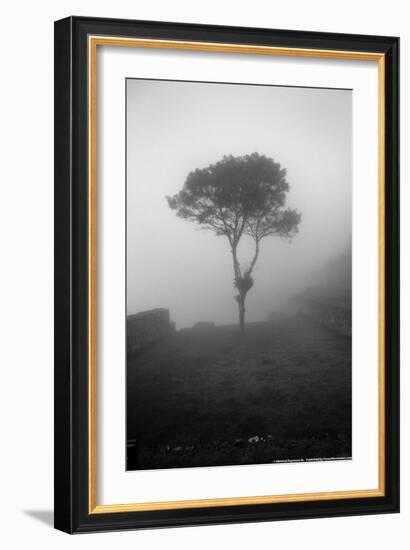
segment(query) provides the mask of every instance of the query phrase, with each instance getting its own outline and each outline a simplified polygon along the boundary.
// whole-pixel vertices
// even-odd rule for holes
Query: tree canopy
[[[244,305],[246,294],[253,285],[252,272],[258,258],[260,241],[269,235],[290,239],[298,232],[298,227],[302,216],[295,210],[285,207],[289,185],[286,179],[286,170],[271,158],[257,153],[248,155],[236,157],[231,155],[225,156],[219,161],[203,169],[196,169],[189,174],[181,191],[172,197],[167,197],[170,208],[176,211],[177,216],[194,222],[220,236],[226,236],[229,242],[233,259],[235,279],[234,284],[240,293],[236,298],[238,303]],[[243,235],[250,237],[255,243],[254,255],[249,265],[243,269],[237,260],[237,247]]]
[[[169,205],[179,217],[193,221],[213,231],[218,235],[225,235],[229,240],[231,245],[237,244],[243,234],[259,240],[270,235],[291,238],[297,231],[297,227],[301,217],[298,211],[284,208],[289,185],[286,179],[286,170],[270,158],[254,153],[243,157],[224,156],[222,160],[203,169],[197,169],[189,174],[182,190],[172,197],[167,197]]]

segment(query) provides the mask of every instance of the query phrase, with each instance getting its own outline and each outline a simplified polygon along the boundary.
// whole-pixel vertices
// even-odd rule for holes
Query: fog
[[[333,257],[350,250],[351,220],[352,91],[283,87],[157,81],[129,79],[127,83],[127,314],[159,307],[168,308],[177,328],[189,327],[200,321],[212,321],[218,324],[237,323],[238,311],[234,296],[232,260],[227,238],[199,228],[198,224],[178,218],[168,205],[166,196],[175,194],[181,189],[189,172],[220,160],[225,155],[242,155],[254,152],[271,157],[287,170],[287,179],[290,185],[286,206],[297,209],[302,215],[299,232],[290,243],[277,237],[268,237],[262,241],[259,259],[254,271],[254,286],[248,294],[246,305],[246,322],[266,320],[272,312],[285,309],[289,297],[314,283],[313,275]],[[250,263],[250,242],[242,238],[239,256],[243,263]]]

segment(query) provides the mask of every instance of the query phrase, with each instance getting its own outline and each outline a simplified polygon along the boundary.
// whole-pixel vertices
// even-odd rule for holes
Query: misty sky
[[[272,311],[285,307],[288,297],[311,283],[311,274],[334,256],[346,250],[351,235],[351,134],[352,130],[351,91],[264,86],[155,81],[128,79],[127,84],[127,314],[159,307],[168,308],[179,329],[201,321],[213,321],[217,324],[237,323],[238,312],[234,297],[232,261],[227,239],[200,229],[197,224],[178,218],[168,205],[165,196],[177,193],[182,187],[189,172],[220,160],[225,155],[242,155],[256,152],[271,157],[287,169],[287,179],[291,187],[286,204],[302,213],[299,232],[290,244],[277,237],[268,237],[262,241],[259,259],[253,274],[255,283],[247,298],[247,321],[265,320]],[[246,264],[250,258],[250,242],[243,240],[239,256]]]

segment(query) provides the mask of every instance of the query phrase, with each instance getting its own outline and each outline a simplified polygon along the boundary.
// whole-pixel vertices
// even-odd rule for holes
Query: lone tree
[[[225,236],[228,240],[232,256],[234,275],[234,286],[238,292],[235,298],[238,304],[240,329],[244,331],[245,321],[245,299],[253,284],[252,273],[258,259],[261,240],[269,236],[278,236],[290,240],[298,231],[301,215],[297,211],[284,207],[289,186],[286,180],[286,170],[272,159],[257,153],[243,156],[225,156],[218,162],[203,169],[197,169],[189,174],[181,191],[172,197],[166,197],[170,208],[176,211],[177,216],[195,222],[219,236]],[[254,241],[253,257],[247,266],[242,267],[237,256],[238,245],[244,234]]]

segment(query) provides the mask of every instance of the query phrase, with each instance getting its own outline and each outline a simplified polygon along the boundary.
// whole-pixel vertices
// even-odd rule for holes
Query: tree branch
[[[232,229],[228,230],[228,225],[223,214],[222,209],[223,208],[219,208],[220,214],[220,218],[222,221],[224,225],[225,229],[225,233],[228,239],[231,246],[232,248],[233,244],[232,233]]]
[[[259,244],[260,240],[259,238],[255,238],[255,249],[253,258],[249,267],[246,272],[247,275],[250,276],[254,268],[258,258],[259,254]]]
[[[243,219],[238,232],[235,236],[234,240],[235,246],[237,246],[240,240],[244,230],[246,222],[247,222],[247,216],[245,215],[244,214]]]
[[[233,261],[233,263],[235,278],[236,281],[240,280],[242,276],[239,262],[237,258],[236,247],[232,246],[231,249]]]

